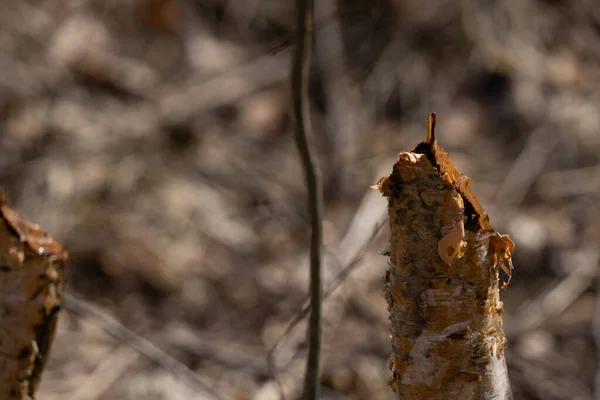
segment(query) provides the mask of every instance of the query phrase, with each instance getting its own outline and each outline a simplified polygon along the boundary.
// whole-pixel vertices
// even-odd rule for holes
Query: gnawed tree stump
[[[65,280],[64,270],[68,255],[62,246],[49,237],[37,226],[26,221],[6,204],[4,197],[0,194],[0,383],[0,400],[28,400],[33,399],[52,342]]]
[[[504,357],[505,338],[502,326],[503,305],[499,298],[499,268],[503,268],[510,278],[512,267],[510,259],[514,246],[508,235],[501,235],[494,231],[488,217],[469,187],[469,179],[459,173],[435,139],[435,113],[428,117],[428,139],[409,152],[400,153],[391,175],[380,180],[376,187],[388,198],[391,233],[390,267],[386,275],[385,295],[390,313],[393,353],[391,359],[392,376],[389,383],[401,399],[508,399],[512,397]]]

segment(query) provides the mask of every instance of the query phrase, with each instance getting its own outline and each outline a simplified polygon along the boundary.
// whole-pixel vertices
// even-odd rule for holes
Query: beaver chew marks
[[[437,145],[435,137],[435,113],[428,117],[427,140],[411,151],[399,154],[391,175],[379,180],[376,186],[388,200],[388,211],[391,230],[390,267],[386,277],[386,297],[390,313],[393,352],[391,361],[392,375],[389,383],[401,399],[510,399],[511,395],[504,357],[505,338],[502,326],[502,303],[499,298],[499,268],[503,269],[510,279],[513,264],[509,261],[515,245],[507,235],[501,235],[494,231],[486,213],[469,187],[469,179],[459,173],[443,149]]]
[[[48,356],[60,307],[65,280],[65,266],[68,256],[62,246],[44,233],[38,226],[27,221],[6,204],[4,197],[0,193],[0,400],[32,400],[40,380],[42,371]]]

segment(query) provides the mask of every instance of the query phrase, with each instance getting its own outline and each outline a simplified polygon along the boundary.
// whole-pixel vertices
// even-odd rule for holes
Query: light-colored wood
[[[390,267],[386,276],[385,294],[390,314],[393,352],[391,360],[392,377],[389,382],[401,400],[428,399],[511,399],[511,394],[504,356],[505,337],[502,325],[503,306],[499,296],[499,269],[503,269],[510,279],[512,268],[510,257],[515,245],[507,235],[501,235],[494,231],[488,217],[469,187],[469,179],[459,173],[446,154],[437,144],[435,138],[435,116],[429,116],[427,140],[411,151],[399,154],[391,175],[378,181],[377,188],[388,198],[388,209],[391,232]]]

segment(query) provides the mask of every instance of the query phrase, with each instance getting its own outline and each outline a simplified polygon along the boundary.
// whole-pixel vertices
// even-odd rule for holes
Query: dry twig
[[[296,43],[292,65],[292,92],[293,112],[295,120],[295,136],[298,149],[303,163],[308,193],[308,208],[310,213],[311,231],[310,260],[310,285],[311,313],[309,321],[309,348],[304,387],[304,399],[317,399],[319,386],[319,362],[321,342],[321,300],[322,296],[321,277],[322,227],[321,217],[323,205],[321,184],[319,171],[312,141],[310,118],[308,84],[312,34],[312,23],[314,4],[313,0],[297,0],[296,7]]]
[[[140,353],[174,375],[191,388],[200,393],[204,393],[209,399],[224,399],[219,394],[200,378],[197,374],[182,363],[154,345],[154,344],[129,329],[113,318],[94,306],[72,296],[66,293],[64,297],[64,306],[70,311],[82,317],[91,319],[97,323],[107,332],[116,338],[127,344]]]
[[[572,253],[570,259],[575,265],[568,275],[549,290],[538,297],[522,308],[514,318],[515,322],[515,327],[508,333],[511,335],[521,334],[538,328],[546,321],[554,316],[558,316],[576,301],[591,285],[598,271],[598,262],[600,259],[600,254],[595,250],[590,250],[586,251],[581,249]]]

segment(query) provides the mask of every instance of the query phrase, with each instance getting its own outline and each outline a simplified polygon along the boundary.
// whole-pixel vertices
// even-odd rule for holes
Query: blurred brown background
[[[308,268],[304,179],[290,129],[288,79],[293,22],[292,0],[3,0],[0,10],[0,182],[11,204],[62,242],[71,254],[68,289],[71,295],[90,302],[183,363],[226,399],[260,399],[299,398],[305,357],[304,321],[287,334],[267,364],[267,355],[306,301]],[[451,1],[447,0],[318,0],[312,82],[313,123],[325,187],[325,283],[344,281],[326,301],[322,393],[323,399],[388,399],[387,360],[390,351],[386,304],[381,294],[386,258],[379,255],[388,240],[387,226],[372,236],[385,211],[385,199],[368,187],[390,171],[396,155],[424,139],[426,113],[438,112],[438,139],[462,172],[472,178],[472,186],[500,233],[509,233],[517,245],[513,281],[502,297],[505,302],[509,368],[516,399],[594,399],[596,356],[593,325],[596,309],[600,212],[600,9],[594,0]],[[38,398],[46,400],[169,400],[209,398],[179,378],[173,365],[158,365],[107,332],[106,322],[66,309],[62,314],[55,345]]]

